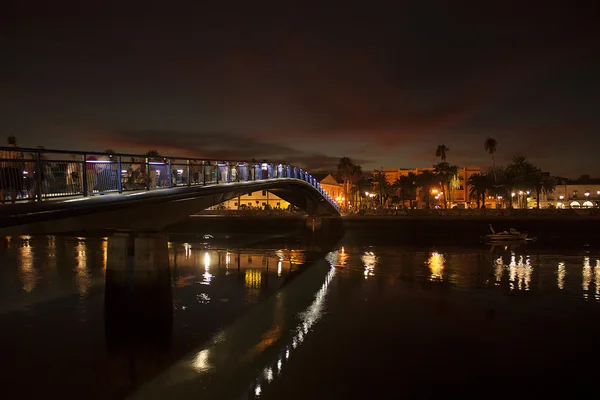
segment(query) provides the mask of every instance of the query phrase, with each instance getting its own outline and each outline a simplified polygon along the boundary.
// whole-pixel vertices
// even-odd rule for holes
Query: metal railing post
[[[35,197],[37,197],[37,201],[41,202],[42,200],[42,169],[41,156],[40,151],[36,152],[36,165],[35,169],[36,175],[34,178],[36,182],[34,183],[37,187],[36,194],[35,192]]]
[[[190,160],[188,158],[187,163],[187,186],[190,187],[191,185],[190,165]]]
[[[122,171],[121,156],[118,156],[117,159],[117,168],[118,166],[117,176],[118,180],[117,181],[119,195],[123,193],[122,184]]]
[[[149,191],[151,182],[150,181],[150,166],[149,159],[147,156],[145,160],[146,166],[146,190]]]
[[[204,160],[202,163],[202,180],[203,186],[206,186],[206,164]]]
[[[215,172],[216,184],[220,183],[219,182],[219,179],[220,171],[218,162],[219,161],[215,162]]]
[[[172,177],[173,179],[172,172],[172,166],[171,159],[168,159],[167,163],[168,167],[168,171],[167,176],[169,180],[169,188],[172,188],[173,186],[173,182]]]
[[[88,191],[88,187],[87,164],[87,156],[85,153],[83,156],[82,181],[82,186],[83,184],[82,193],[85,198],[89,195]]]

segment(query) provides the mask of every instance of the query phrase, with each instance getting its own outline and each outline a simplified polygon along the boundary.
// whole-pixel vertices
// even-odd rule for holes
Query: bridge
[[[301,168],[281,162],[217,160],[132,154],[105,153],[8,147],[0,147],[0,199],[4,203],[0,208],[0,234],[43,234],[97,230],[160,230],[206,208],[254,191],[267,190],[305,211],[313,220],[322,216],[340,216],[338,206],[311,174]]]

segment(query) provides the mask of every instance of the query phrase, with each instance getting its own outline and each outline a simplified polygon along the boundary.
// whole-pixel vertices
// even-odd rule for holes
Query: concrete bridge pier
[[[108,354],[114,366],[115,379],[122,380],[125,373],[133,385],[140,378],[159,371],[164,365],[166,354],[171,342],[173,318],[173,303],[167,241],[165,235],[153,233],[118,233],[108,238],[108,246],[104,310],[105,336]]]

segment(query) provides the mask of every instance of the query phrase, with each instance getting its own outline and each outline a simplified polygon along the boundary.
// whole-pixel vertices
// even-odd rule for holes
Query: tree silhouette
[[[405,206],[405,199],[409,197],[410,206],[411,210],[413,205],[413,200],[416,196],[417,182],[417,176],[414,172],[410,172],[406,175],[402,175],[396,179],[392,187],[397,190],[403,207]]]
[[[489,180],[487,176],[483,174],[476,173],[470,176],[468,180],[469,190],[469,196],[476,199],[477,204],[477,208],[480,208],[482,203],[485,204],[485,195],[489,188]]]
[[[362,170],[360,166],[355,165],[349,157],[342,157],[339,161],[337,168],[337,178],[343,181],[344,208],[347,212],[349,200],[348,195],[353,182],[357,181],[362,174]]]
[[[433,185],[435,185],[438,179],[436,175],[431,171],[425,170],[417,176],[416,183],[417,187],[421,188],[424,193],[424,199],[426,203],[426,207],[429,208],[430,206],[430,190]]]
[[[435,156],[439,158],[440,158],[441,162],[446,162],[447,154],[450,150],[445,144],[440,144],[442,145],[438,145],[436,151]]]
[[[487,152],[491,155],[493,164],[494,179],[496,184],[497,184],[497,179],[496,170],[495,159],[494,155],[496,151],[497,146],[497,142],[495,139],[491,138],[487,138],[484,143],[484,147]]]

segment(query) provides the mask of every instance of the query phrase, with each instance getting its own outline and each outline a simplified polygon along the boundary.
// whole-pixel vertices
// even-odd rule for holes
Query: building
[[[480,167],[464,167],[459,169],[458,179],[456,187],[452,188],[446,199],[452,206],[465,207],[470,207],[474,202],[469,197],[469,193],[470,189],[467,184],[468,179],[473,175],[481,173]],[[418,175],[425,171],[435,172],[435,168],[431,167],[429,168],[416,168],[412,169],[406,168],[392,168],[382,169],[389,184],[393,184],[397,179],[410,173]],[[416,204],[419,209],[425,207],[425,197],[420,187],[417,190]],[[430,199],[435,201],[435,197],[440,195],[442,188],[433,188]]]
[[[575,180],[561,179],[560,178],[553,193],[549,194],[540,193],[540,208],[591,208],[600,206],[600,179],[595,179],[588,176],[583,176]],[[537,207],[537,202],[536,195],[534,192],[528,203],[528,208]]]
[[[268,191],[264,190],[260,191],[252,192],[224,202],[209,208],[209,210],[222,209],[236,210],[240,208],[244,208],[265,209],[265,206],[269,205],[273,209],[287,209],[290,203],[271,193]]]
[[[340,205],[344,203],[344,187],[343,182],[338,181],[331,173],[317,173],[312,175],[318,180],[321,186],[329,195],[332,198]]]

